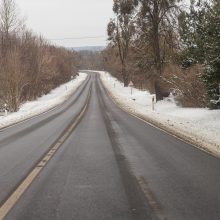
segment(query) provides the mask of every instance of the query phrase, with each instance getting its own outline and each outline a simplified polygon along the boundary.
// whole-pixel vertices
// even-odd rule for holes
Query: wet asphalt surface
[[[97,74],[91,73],[77,91],[66,103],[51,111],[35,118],[5,129],[0,132],[0,202],[3,203],[55,141],[63,131],[81,110],[85,103],[90,89],[91,93],[88,108],[80,123],[51,160],[5,218],[14,220],[47,219],[105,220],[124,219],[139,219],[208,220],[220,220],[220,160],[153,127],[124,112],[114,104],[104,89]]]

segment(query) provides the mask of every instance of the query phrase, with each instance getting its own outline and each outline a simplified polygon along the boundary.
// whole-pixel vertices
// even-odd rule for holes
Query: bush
[[[165,72],[162,78],[163,83],[161,83],[167,85],[172,91],[172,89],[179,92],[175,96],[176,101],[180,105],[184,107],[203,107],[207,106],[208,100],[206,89],[203,81],[201,78],[201,76],[203,72],[203,67],[200,65],[196,65],[191,67],[187,69],[183,69],[176,65],[169,65],[165,68]]]

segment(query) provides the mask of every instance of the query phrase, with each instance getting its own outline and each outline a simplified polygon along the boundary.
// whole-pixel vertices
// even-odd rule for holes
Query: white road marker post
[[[130,81],[128,85],[131,89],[131,97],[133,92],[132,89],[134,85],[132,81]]]
[[[156,96],[152,95],[152,109],[154,112],[155,109],[155,105],[154,107],[155,101],[155,97]]]
[[[4,104],[5,110],[5,116],[9,115],[8,114],[7,108],[7,104],[6,103]]]

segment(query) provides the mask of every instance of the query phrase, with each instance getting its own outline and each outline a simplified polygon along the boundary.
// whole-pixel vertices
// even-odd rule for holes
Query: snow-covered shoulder
[[[154,104],[154,110],[152,110],[152,95],[147,91],[141,91],[137,89],[133,88],[124,87],[122,83],[108,73],[103,71],[96,71],[100,74],[102,82],[111,95],[120,106],[134,114],[140,115],[147,120],[166,130],[183,138],[216,155],[220,156],[220,110],[211,110],[204,108],[185,108],[177,106],[172,96],[165,99]]]
[[[58,105],[63,103],[70,95],[76,91],[76,90],[86,78],[88,74],[80,72],[78,76],[72,80],[58,87],[53,90],[48,94],[41,97],[34,101],[27,102],[23,104],[20,108],[18,112],[13,113],[9,114],[6,116],[0,116],[0,128],[11,125],[18,122],[32,117],[47,111],[57,106]]]

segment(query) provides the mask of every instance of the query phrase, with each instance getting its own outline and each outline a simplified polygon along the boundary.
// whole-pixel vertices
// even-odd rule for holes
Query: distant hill
[[[85,46],[81,47],[72,47],[71,50],[78,51],[92,51],[96,52],[97,51],[101,51],[105,49],[105,46]]]

